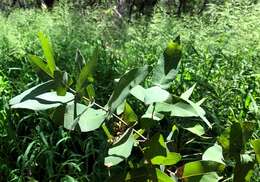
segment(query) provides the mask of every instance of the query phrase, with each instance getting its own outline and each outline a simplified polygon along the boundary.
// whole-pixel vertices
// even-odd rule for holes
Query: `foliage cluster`
[[[99,8],[92,11],[88,9],[84,11],[85,16],[79,19],[77,12],[71,11],[69,7],[65,4],[51,12],[44,12],[37,10],[30,10],[26,11],[16,10],[7,17],[2,13],[0,20],[1,27],[0,38],[1,77],[0,81],[1,109],[0,117],[1,123],[0,173],[3,179],[24,181],[40,179],[57,181],[59,179],[68,180],[73,178],[82,181],[101,181],[116,170],[127,169],[122,164],[110,171],[103,165],[103,161],[107,154],[108,147],[105,134],[99,130],[90,133],[70,132],[63,128],[61,123],[52,121],[54,112],[35,113],[22,111],[16,112],[10,112],[8,101],[17,94],[39,83],[28,62],[28,53],[40,55],[40,59],[44,57],[37,38],[38,31],[43,31],[52,38],[53,49],[55,53],[55,59],[61,70],[67,70],[75,81],[77,74],[75,63],[75,53],[78,52],[77,56],[86,58],[85,62],[89,62],[98,46],[98,65],[94,77],[97,103],[105,105],[113,88],[112,80],[116,78],[127,69],[142,66],[146,64],[156,64],[165,46],[165,42],[175,37],[177,33],[181,35],[183,50],[182,63],[177,77],[172,86],[168,89],[169,93],[179,96],[195,83],[197,84],[191,100],[197,100],[203,97],[207,98],[203,105],[208,120],[213,123],[212,130],[205,129],[202,137],[188,132],[183,128],[191,128],[184,124],[201,123],[195,118],[186,119],[170,119],[165,123],[174,121],[179,129],[177,136],[181,138],[181,143],[188,143],[181,150],[181,155],[188,157],[182,162],[173,167],[183,166],[184,163],[201,159],[203,153],[217,142],[222,146],[227,167],[222,174],[227,179],[230,175],[235,167],[234,161],[241,162],[237,157],[231,160],[226,138],[233,135],[229,130],[241,131],[240,135],[245,135],[240,128],[254,130],[251,139],[259,138],[257,127],[259,128],[259,76],[259,44],[260,28],[258,21],[260,5],[226,3],[223,7],[212,5],[202,17],[184,17],[180,19],[176,19],[163,12],[156,12],[151,19],[142,18],[131,23],[123,22],[118,23],[114,18],[112,10]],[[244,154],[241,159],[245,159],[251,164],[247,154],[251,154],[251,143],[242,140],[248,140],[247,136],[240,137],[236,137],[234,142],[243,144],[237,150]],[[139,119],[146,107],[133,99],[129,99],[129,103]],[[159,126],[165,129],[163,134],[164,138],[171,128],[164,126]],[[139,151],[134,150],[131,158],[140,156]],[[38,75],[42,78],[42,72],[38,70]],[[152,134],[159,128],[153,128]],[[147,80],[146,87],[151,82]]]

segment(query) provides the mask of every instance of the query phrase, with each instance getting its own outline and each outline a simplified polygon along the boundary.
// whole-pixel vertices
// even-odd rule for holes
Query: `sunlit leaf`
[[[151,119],[157,121],[159,121],[163,119],[164,117],[164,115],[155,111],[155,107],[152,105],[150,105],[145,113],[142,117],[143,118]]]
[[[137,122],[138,119],[137,116],[129,104],[126,102],[125,104],[124,111],[122,116],[124,121],[128,122],[126,123]]]
[[[179,162],[181,159],[182,158],[180,154],[179,153],[171,152],[167,152],[166,156],[159,156],[161,155],[156,156],[151,159],[152,164],[157,165],[173,165]]]
[[[212,161],[205,161],[201,160],[203,161],[197,161],[186,163],[184,166],[183,173],[181,178],[183,179],[187,179],[191,177],[198,176],[203,176],[204,174],[208,174],[210,172],[219,172],[224,170],[224,165],[220,163]]]
[[[145,66],[141,68],[136,68],[131,70],[121,77],[108,102],[107,105],[110,109],[112,111],[113,111],[125,100],[129,93],[131,89],[143,81],[149,72],[149,66]]]
[[[107,113],[101,109],[97,109],[89,108],[85,105],[77,103],[76,106],[76,110],[74,103],[71,103],[66,106],[66,111],[64,117],[64,127],[70,130],[74,130],[76,124],[80,124],[79,125],[81,132],[87,132],[92,131],[97,129],[101,126],[105,119],[107,115]],[[74,112],[76,111],[77,113]]]
[[[156,168],[156,174],[158,182],[177,182],[177,181],[166,174],[160,170],[161,169]]]
[[[29,55],[28,57],[30,62],[33,64],[35,64],[37,66],[48,75],[53,78],[53,75],[47,64],[48,63],[45,63],[42,59],[37,56],[33,55]]]
[[[48,92],[39,95],[33,98],[28,99],[19,103],[12,105],[11,108],[17,108],[35,110],[35,111],[42,110],[46,110],[52,108],[54,108],[74,100],[74,95],[71,93],[67,92],[65,96],[59,96],[55,93],[57,92]]]
[[[34,98],[39,95],[44,93],[47,92],[55,87],[54,81],[48,81],[43,83],[42,83],[27,90],[23,92],[17,96],[11,99],[9,102],[10,105],[14,105],[24,101],[27,100]]]
[[[84,132],[92,131],[99,128],[104,121],[107,116],[107,113],[101,109],[97,109],[89,108],[80,116],[78,121],[81,131]]]
[[[155,85],[159,86],[164,89],[165,89],[169,88],[172,82],[176,76],[178,71],[178,67],[182,54],[182,48],[179,41],[170,41],[167,46],[162,57],[159,60],[157,64],[153,70],[152,81],[154,86]]]
[[[54,57],[53,51],[51,43],[48,38],[49,37],[45,36],[42,32],[39,32],[38,37],[39,35],[39,39],[41,43],[41,45],[44,53],[45,59],[46,57],[48,67],[52,75],[53,75],[56,68]]]
[[[194,134],[198,136],[201,136],[205,134],[205,130],[204,129],[201,125],[197,123],[195,126],[184,128],[184,129],[189,131]]]
[[[222,152],[222,147],[220,145],[216,144],[215,145],[209,148],[204,152],[202,156],[202,160],[209,161],[214,161],[219,163],[223,163],[221,164],[225,165],[224,160],[224,158]]]
[[[185,182],[217,182],[221,179],[216,172],[210,172],[202,175],[194,176],[193,176],[186,179]]]
[[[146,143],[147,148],[145,151],[145,157],[151,160],[152,164],[157,165],[173,165],[180,161],[181,159],[181,155],[177,153],[171,152],[169,152],[164,141],[164,140],[163,136],[159,133],[156,133],[147,144]]]
[[[135,138],[134,140],[133,132],[131,128],[130,128],[126,130],[126,131],[114,145],[109,149],[108,153],[108,157],[105,158],[105,165],[108,167],[110,167],[118,164],[129,157],[131,153],[134,144]]]
[[[163,102],[169,99],[170,99],[171,95],[170,97],[170,93],[163,89],[158,86],[154,86],[147,89],[144,89],[142,86],[138,85],[137,86],[133,88],[130,92],[135,97],[143,102],[148,105],[157,102]]]
[[[194,85],[180,96],[180,98],[182,98],[184,100],[189,100],[190,97],[196,85],[195,83]]]

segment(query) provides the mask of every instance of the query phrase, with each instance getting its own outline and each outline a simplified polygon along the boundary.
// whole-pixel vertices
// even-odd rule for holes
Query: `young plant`
[[[95,50],[93,56],[90,61],[86,63],[79,50],[77,54],[77,58],[82,68],[76,82],[75,91],[72,87],[72,82],[68,75],[65,71],[61,71],[56,65],[54,60],[54,56],[50,42],[46,36],[41,33],[39,35],[44,54],[46,60],[42,60],[38,57],[33,55],[29,56],[30,61],[37,66],[48,75],[49,80],[23,92],[9,101],[12,109],[30,109],[36,111],[54,109],[56,113],[58,112],[65,128],[72,131],[79,130],[82,132],[90,132],[102,128],[106,135],[110,146],[107,155],[104,159],[104,164],[111,173],[109,180],[113,181],[116,176],[117,181],[164,181],[166,182],[182,180],[187,181],[217,181],[222,177],[218,177],[225,168],[225,164],[222,153],[222,147],[216,143],[208,148],[199,159],[194,159],[190,162],[185,162],[186,157],[180,153],[181,147],[175,144],[180,143],[178,139],[180,130],[184,130],[203,138],[205,128],[212,129],[212,124],[206,119],[206,113],[201,106],[205,99],[195,102],[191,100],[191,96],[194,90],[195,85],[179,96],[171,94],[168,90],[175,79],[179,69],[182,51],[179,37],[169,43],[163,55],[153,69],[148,65],[130,70],[121,77],[118,82],[106,105],[102,106],[95,101],[94,78],[94,71],[97,63],[98,55],[98,49]],[[146,112],[140,116],[136,114],[130,104],[134,97],[146,108]],[[192,126],[186,127],[177,121],[176,118],[197,118],[200,120]],[[115,166],[121,166],[125,164],[123,172],[117,174]],[[146,86],[141,85],[146,78],[148,80]],[[162,126],[166,124],[166,129]]]

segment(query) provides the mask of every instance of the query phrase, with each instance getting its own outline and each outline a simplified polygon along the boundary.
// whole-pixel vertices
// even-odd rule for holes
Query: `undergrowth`
[[[57,62],[60,67],[75,76],[76,69],[75,54],[78,49],[88,61],[97,46],[99,50],[98,68],[96,75],[98,101],[104,104],[115,85],[107,80],[116,79],[120,74],[133,67],[156,63],[168,41],[175,38],[177,34],[181,36],[183,48],[182,67],[180,75],[171,89],[174,94],[179,95],[196,83],[198,84],[192,97],[196,99],[203,97],[208,98],[204,105],[208,119],[214,124],[210,136],[217,137],[235,120],[254,122],[259,122],[259,115],[252,114],[247,103],[249,95],[252,95],[258,106],[260,101],[260,64],[259,60],[260,56],[260,4],[251,5],[237,1],[223,5],[212,5],[200,16],[184,16],[180,18],[173,17],[158,9],[152,18],[142,18],[128,22],[120,22],[114,17],[112,9],[86,9],[82,17],[65,3],[55,8],[51,12],[33,9],[29,10],[14,10],[8,16],[4,13],[0,13],[0,93],[1,99],[0,104],[0,180],[26,181],[35,179],[49,181],[63,180],[68,179],[72,176],[80,181],[101,181],[109,175],[109,171],[103,166],[103,159],[108,149],[103,134],[98,130],[91,134],[71,133],[50,120],[49,115],[42,113],[20,112],[11,113],[8,104],[9,99],[24,90],[38,83],[38,79],[28,63],[27,53],[42,55],[41,49],[37,39],[38,32],[43,32],[51,37]],[[253,133],[253,138],[259,138],[259,129]],[[255,170],[256,176],[259,170]]]

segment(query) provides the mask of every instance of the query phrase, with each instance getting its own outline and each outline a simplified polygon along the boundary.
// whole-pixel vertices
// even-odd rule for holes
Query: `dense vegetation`
[[[178,4],[170,13],[167,4],[159,3],[154,6],[151,14],[140,12],[137,5],[121,19],[115,10],[119,4],[101,1],[85,5],[72,3],[68,1],[61,1],[50,9],[40,9],[38,4],[23,9],[5,5],[4,11],[0,12],[0,153],[0,181],[147,181],[173,181],[177,180],[192,181],[251,181],[259,181],[259,163],[260,87],[260,4],[255,1],[225,1],[209,1],[206,7],[202,7],[204,1],[197,1],[178,12]],[[23,108],[11,99],[32,87],[54,79],[55,85],[48,90],[42,88],[37,90],[38,94],[43,94],[52,89],[62,96],[65,90],[76,95],[74,99],[83,109],[89,106],[88,110],[104,119],[92,119],[96,122],[102,122],[98,128],[80,125],[74,128],[74,119],[82,117],[71,106],[66,109],[63,103],[45,111],[35,111],[14,108]],[[177,73],[169,79],[166,86],[154,78],[162,77],[171,72]],[[165,52],[173,47],[179,49],[169,61]],[[46,60],[45,68],[37,66],[37,60]],[[65,124],[70,113],[73,117],[69,124]],[[36,95],[28,95],[27,100],[34,100]],[[38,104],[25,106],[35,110]],[[157,71],[162,68],[162,63],[168,66],[163,68],[163,74]],[[128,86],[136,89],[129,92]],[[122,149],[113,150],[113,147],[121,147]],[[139,97],[145,94],[144,99]]]

